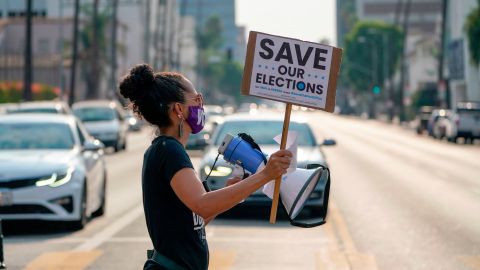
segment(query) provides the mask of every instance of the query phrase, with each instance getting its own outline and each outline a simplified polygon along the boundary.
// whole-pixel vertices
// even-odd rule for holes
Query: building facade
[[[454,109],[458,101],[480,101],[480,72],[479,67],[474,65],[471,60],[470,52],[467,43],[468,42],[464,27],[466,19],[469,13],[478,7],[478,1],[474,0],[466,0],[462,1],[448,1],[447,16],[447,27],[446,54],[445,61],[447,62],[446,67],[449,80],[449,90],[451,95],[450,106]]]
[[[438,76],[438,60],[435,53],[440,46],[441,15],[442,9],[442,0],[357,0],[356,5],[357,15],[360,20],[367,20],[380,21],[396,25],[403,29],[404,23],[407,19],[408,31],[405,52],[405,83],[404,88],[405,100],[408,105],[411,100],[411,97],[416,91],[428,89],[437,84]]]
[[[238,29],[235,23],[235,0],[179,0],[181,7],[181,14],[184,15],[194,16],[198,29],[202,29],[208,19],[215,16],[219,18],[222,25],[223,33],[222,31],[223,41],[222,49],[225,54],[229,54],[233,56],[234,60],[244,63],[243,51],[246,50],[246,43],[240,44],[237,37],[242,29]]]
[[[195,71],[197,56],[195,33],[196,26],[193,18],[180,16],[178,0],[119,0],[117,12],[117,51],[116,55],[117,65],[115,78],[119,78],[133,66],[140,63],[149,63],[157,70],[165,70],[178,71],[184,73],[195,83],[196,77]],[[69,83],[70,61],[66,58],[63,72],[63,86],[60,80],[60,68],[49,67],[49,80],[44,79],[46,75],[40,76],[46,72],[45,67],[39,68],[39,63],[49,63],[56,59],[57,63],[48,65],[55,65],[60,66],[61,50],[65,56],[71,56],[71,46],[66,46],[72,43],[73,31],[74,0],[34,0],[33,5],[33,11],[34,19],[33,24],[34,82],[42,82],[65,88]],[[0,5],[0,13],[3,17],[0,29],[0,65],[8,62],[10,66],[16,63],[17,68],[3,72],[8,78],[18,80],[23,78],[23,58],[24,52],[26,0],[1,0]],[[99,98],[111,97],[116,84],[112,79],[110,63],[104,62],[102,66],[104,76],[100,79]],[[76,68],[80,72],[76,80],[76,87],[77,99],[82,99],[85,92],[85,87],[81,64]],[[104,28],[107,49],[103,52],[107,59],[111,59],[111,21]],[[112,1],[99,1],[99,12],[111,16],[111,7]],[[92,20],[80,12],[80,32],[86,21]],[[93,0],[80,0],[81,7],[92,5]],[[79,50],[82,51],[82,44],[79,40]],[[52,80],[56,76],[58,80]]]

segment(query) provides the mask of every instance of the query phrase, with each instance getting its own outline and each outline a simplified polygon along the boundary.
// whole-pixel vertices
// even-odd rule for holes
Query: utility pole
[[[87,85],[87,99],[95,99],[99,97],[99,80],[100,76],[99,75],[100,71],[99,62],[99,33],[98,12],[99,0],[93,0],[93,18],[92,16],[93,23],[93,32],[92,45],[90,57],[91,68],[90,69],[90,75],[91,85]]]
[[[161,21],[160,19],[162,18],[161,11],[160,11],[163,4],[161,3],[165,0],[157,0],[157,5],[155,18],[155,22],[156,28],[155,26],[154,41],[154,46],[153,44],[154,49],[153,62],[154,70],[160,70],[161,68],[160,59],[161,53],[162,55],[161,48],[162,48],[160,40],[160,29]]]
[[[400,88],[399,103],[398,101],[399,109],[399,114],[400,122],[405,121],[406,117],[405,112],[404,100],[405,92],[405,81],[406,73],[405,75],[406,67],[406,59],[405,61],[406,54],[408,34],[409,26],[408,22],[409,22],[410,9],[411,5],[411,0],[407,0],[407,1],[404,13],[404,17],[403,26],[404,36],[402,49],[401,60],[401,69]]]
[[[183,72],[182,67],[182,61],[181,54],[183,46],[183,40],[184,38],[188,38],[185,34],[184,24],[185,22],[184,14],[186,14],[187,4],[187,0],[179,0],[181,1],[180,6],[180,11],[178,35],[179,35],[176,40],[177,42],[177,49],[176,58],[177,68],[179,72]]]
[[[118,0],[112,0],[112,17],[111,40],[111,73],[110,86],[110,90],[107,94],[112,98],[117,96],[116,86],[117,74],[116,76],[117,64],[117,52],[116,50],[117,46],[116,41],[117,43],[117,16],[118,4]]]
[[[75,97],[75,90],[76,68],[77,61],[78,47],[78,37],[79,5],[79,1],[81,0],[75,0],[74,14],[73,37],[73,43],[72,60],[71,69],[70,88],[68,101],[70,106],[74,103]]]
[[[450,108],[450,94],[448,84],[444,77],[444,64],[445,48],[446,26],[447,16],[447,12],[448,0],[442,0],[442,18],[441,31],[439,48],[438,65],[438,83],[437,87],[440,91],[437,91],[437,95],[443,95],[436,98],[441,100],[443,104],[437,104],[443,107]]]
[[[61,22],[59,27],[60,35],[60,46],[59,50],[60,58],[59,62],[60,62],[59,66],[59,70],[60,88],[61,92],[60,94],[62,101],[64,98],[65,90],[64,77],[63,73],[64,68],[63,64],[64,60],[63,56],[64,46],[64,30],[63,25],[64,27],[63,18],[63,0],[59,0],[59,17]]]
[[[169,69],[173,69],[178,70],[175,64],[175,60],[174,53],[175,49],[174,47],[175,43],[175,39],[178,38],[178,32],[176,31],[177,19],[176,15],[174,11],[175,10],[177,10],[176,2],[172,1],[169,7],[168,13],[169,15],[169,49],[168,53],[169,65]]]
[[[23,99],[26,101],[32,101],[32,93],[31,89],[32,79],[32,0],[27,0],[26,17],[26,43],[25,47],[24,70],[24,84]]]
[[[168,51],[167,45],[167,22],[169,3],[168,5],[169,0],[161,0],[163,12],[161,17],[163,18],[161,25],[161,32],[162,30],[161,39],[161,63],[160,67],[162,71],[164,71],[168,69],[168,65],[167,61],[168,61],[167,55]]]
[[[145,3],[145,7],[146,11],[145,17],[144,42],[144,62],[147,63],[150,61],[150,37],[151,31],[150,27],[151,7],[151,0],[147,0],[143,3]]]

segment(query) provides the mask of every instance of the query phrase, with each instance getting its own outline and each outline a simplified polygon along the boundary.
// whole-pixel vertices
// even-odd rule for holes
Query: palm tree
[[[478,66],[480,65],[480,0],[476,0],[478,1],[478,7],[471,11],[467,18],[466,23],[465,21],[464,29],[467,35],[468,39],[468,46],[471,54],[471,58],[473,63]]]

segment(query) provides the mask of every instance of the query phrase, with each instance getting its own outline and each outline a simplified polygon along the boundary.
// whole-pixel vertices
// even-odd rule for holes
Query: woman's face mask
[[[196,134],[200,132],[204,127],[206,118],[205,113],[203,107],[203,98],[202,94],[198,93],[194,97],[190,99],[194,100],[197,105],[188,107],[189,111],[188,117],[186,120],[192,130],[192,134]]]
[[[188,123],[192,130],[192,134],[196,134],[200,132],[204,127],[206,118],[203,106],[197,106],[188,106],[189,112],[188,118],[186,120],[187,124]]]

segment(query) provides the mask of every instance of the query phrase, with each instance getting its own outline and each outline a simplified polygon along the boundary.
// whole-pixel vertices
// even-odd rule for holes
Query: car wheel
[[[117,141],[114,146],[114,152],[119,152],[122,148],[120,144],[120,141]]]
[[[86,186],[84,186],[82,194],[82,196],[80,204],[80,217],[78,220],[71,222],[70,227],[72,229],[76,230],[80,230],[84,228],[88,220],[86,211],[87,207],[86,194],[87,196],[86,190]]]
[[[104,176],[102,188],[102,194],[101,203],[98,209],[96,210],[92,214],[93,217],[99,217],[104,215],[106,206],[106,194],[107,176],[105,171]]]

